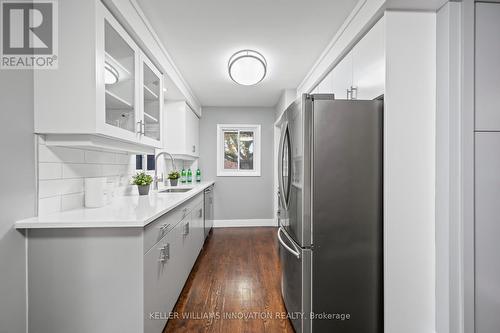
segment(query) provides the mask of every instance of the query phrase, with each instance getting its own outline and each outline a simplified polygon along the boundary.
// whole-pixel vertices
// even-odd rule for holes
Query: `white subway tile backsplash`
[[[59,196],[54,196],[56,197],[43,198],[39,199],[38,212],[39,216],[43,216],[61,211],[61,197]]]
[[[39,197],[44,198],[59,195],[78,193],[84,192],[84,183],[83,179],[57,179],[55,180],[39,180]]]
[[[63,147],[56,147],[48,146],[41,144],[39,146],[39,162],[55,162],[78,163],[84,163],[84,151],[80,149],[67,148]]]
[[[122,154],[118,153],[117,155],[116,153],[116,164],[119,164],[128,165],[133,163],[134,167],[135,165],[135,155]]]
[[[117,165],[106,164],[102,165],[102,175],[105,176],[115,176],[122,175],[127,173],[128,167],[125,165]]]
[[[100,164],[115,164],[116,162],[116,155],[118,154],[108,152],[94,151],[85,151],[85,163]]]
[[[98,164],[80,164],[66,163],[68,164],[63,164],[62,175],[63,178],[79,178],[96,177],[103,176],[102,171],[102,165]]]
[[[41,180],[54,179],[58,179],[62,177],[62,164],[60,163],[48,163],[43,162],[39,163],[39,179]]]
[[[61,210],[63,211],[80,208],[84,207],[84,193],[75,193],[77,194],[73,194],[63,195],[61,198]]]
[[[84,179],[88,177],[107,177],[107,191],[115,195],[124,195],[136,191],[136,187],[130,185],[131,176],[135,173],[135,156],[119,152],[107,152],[64,147],[46,146],[43,136],[39,136],[38,153],[39,161],[38,165],[39,183],[39,215],[45,215],[56,212],[84,207]]]

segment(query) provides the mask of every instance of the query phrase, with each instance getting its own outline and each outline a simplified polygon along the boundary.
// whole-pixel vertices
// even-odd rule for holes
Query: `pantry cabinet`
[[[72,140],[76,145],[80,145],[83,137],[91,146],[107,138],[106,145],[121,141],[145,147],[161,147],[161,119],[163,104],[163,75],[138,46],[123,27],[99,0],[89,1],[68,0],[59,3],[59,68],[55,70],[35,71],[34,78],[35,133],[47,134],[47,144],[71,145]]]
[[[483,3],[477,2],[476,8],[475,54],[475,129],[481,131],[496,131],[500,130],[500,110],[498,106],[498,97],[500,90],[500,67],[498,63],[500,56],[500,45],[498,37],[500,33],[500,4],[496,3]]]
[[[164,144],[165,149],[170,153],[182,159],[194,159],[199,157],[199,118],[193,111],[185,101],[169,101],[165,103],[165,118],[164,131],[166,134]]]

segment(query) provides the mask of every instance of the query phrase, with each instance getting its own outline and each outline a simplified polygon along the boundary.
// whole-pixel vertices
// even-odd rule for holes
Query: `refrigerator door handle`
[[[284,192],[283,175],[282,173],[283,169],[283,155],[285,140],[286,131],[288,126],[288,123],[284,123],[282,127],[279,144],[278,161],[278,181],[279,189],[278,193],[279,197],[285,211],[288,207],[285,196]]]
[[[299,259],[301,254],[299,250],[295,249],[293,249],[286,244],[281,237],[281,233],[282,229],[281,227],[278,229],[277,236],[280,243],[284,248],[295,256]],[[287,237],[285,233],[285,237],[290,240],[288,236]]]

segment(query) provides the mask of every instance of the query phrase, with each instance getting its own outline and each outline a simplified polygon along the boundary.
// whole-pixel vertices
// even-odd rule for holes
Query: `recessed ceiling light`
[[[119,78],[119,74],[117,70],[110,64],[106,62],[105,63],[105,84],[114,84],[118,82]]]
[[[235,82],[239,84],[248,86],[257,84],[263,80],[267,71],[267,63],[263,55],[256,51],[250,50],[241,50],[232,55],[229,60],[228,67],[229,77]]]

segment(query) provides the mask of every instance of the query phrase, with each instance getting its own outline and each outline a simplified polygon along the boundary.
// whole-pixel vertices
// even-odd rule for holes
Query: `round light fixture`
[[[241,50],[232,55],[230,59],[229,58],[228,69],[229,75],[233,81],[241,85],[249,86],[257,84],[263,80],[267,71],[267,63],[263,55],[256,51],[250,50]]]
[[[119,78],[119,74],[117,70],[110,64],[107,62],[105,62],[105,76],[104,78],[105,84],[114,84],[118,82]]]

